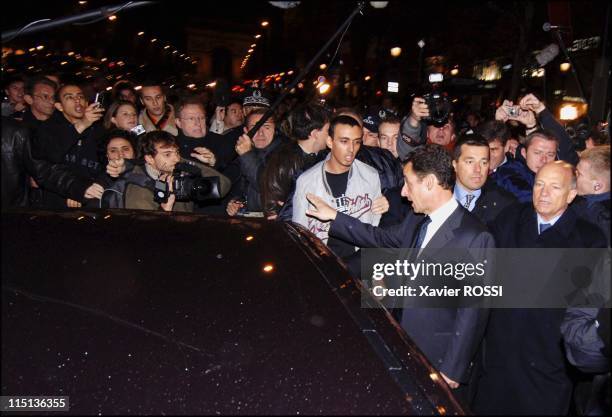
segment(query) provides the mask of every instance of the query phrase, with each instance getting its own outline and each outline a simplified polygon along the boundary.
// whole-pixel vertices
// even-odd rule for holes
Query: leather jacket
[[[20,123],[7,117],[2,117],[2,154],[1,175],[2,195],[1,199],[2,208],[17,207],[25,207],[27,203],[28,188],[27,175],[32,176],[39,186],[75,200],[81,201],[87,188],[91,185],[92,181],[80,178],[71,173],[69,169],[61,164],[52,164],[45,161],[32,159],[30,139],[28,129]]]

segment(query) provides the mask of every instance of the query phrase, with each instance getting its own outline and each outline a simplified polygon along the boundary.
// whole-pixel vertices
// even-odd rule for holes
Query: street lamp
[[[261,24],[262,27],[267,27],[269,24],[269,22],[267,21],[262,21]]]
[[[392,47],[390,51],[391,56],[396,57],[400,56],[402,52],[402,49],[399,47]]]

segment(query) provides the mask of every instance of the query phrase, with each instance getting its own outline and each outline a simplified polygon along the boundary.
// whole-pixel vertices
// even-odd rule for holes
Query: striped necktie
[[[465,202],[464,207],[469,210],[471,203],[475,197],[475,196],[471,194],[467,194],[465,197],[466,201]]]

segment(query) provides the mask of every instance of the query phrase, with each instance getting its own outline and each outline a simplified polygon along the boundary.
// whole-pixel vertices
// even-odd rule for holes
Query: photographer
[[[427,143],[433,143],[441,145],[450,150],[453,148],[456,136],[454,122],[452,121],[450,104],[445,97],[438,94],[434,96],[433,93],[427,101],[425,97],[415,97],[413,101],[411,111],[409,115],[403,119],[401,126],[401,139],[397,143],[397,149],[400,160],[405,160],[412,151],[418,146]]]
[[[194,202],[222,197],[229,191],[230,181],[215,170],[198,163],[188,162],[180,157],[178,144],[175,137],[164,131],[152,131],[143,136],[140,143],[140,153],[144,160],[144,165],[136,165],[130,172],[125,172],[126,160],[120,159],[114,162],[113,177],[122,172],[121,178],[110,188],[106,190],[102,199],[104,205],[110,208],[119,208],[189,212],[194,212]]]

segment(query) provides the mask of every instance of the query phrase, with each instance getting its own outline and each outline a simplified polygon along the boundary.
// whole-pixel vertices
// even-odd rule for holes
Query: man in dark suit
[[[429,144],[417,149],[404,168],[405,183],[401,194],[412,202],[413,210],[402,223],[387,229],[377,228],[335,211],[320,198],[311,194],[307,196],[313,207],[306,213],[323,221],[333,220],[329,234],[361,247],[406,248],[470,248],[477,257],[486,259],[489,249],[494,247],[494,239],[478,219],[458,204],[453,197],[454,174],[451,155],[440,145]],[[487,316],[486,310],[466,308],[413,308],[404,310],[401,319],[401,325],[433,364],[451,388],[459,388],[461,383],[464,392],[469,381],[471,364],[482,338]]]
[[[495,184],[492,180],[488,180],[488,173],[490,161],[490,149],[487,141],[479,135],[472,134],[460,137],[453,151],[453,165],[456,175],[456,182],[454,188],[454,195],[460,205],[461,205],[481,220],[486,225],[492,222],[503,209],[517,201],[514,196]]]
[[[474,409],[477,414],[502,414],[567,415],[573,386],[567,373],[560,329],[566,309],[495,309],[491,311],[485,338],[485,365],[484,374],[478,385]],[[576,177],[572,165],[563,161],[555,161],[544,165],[537,174],[533,190],[533,202],[509,207],[501,213],[491,229],[499,248],[594,248],[603,248],[607,245],[603,233],[595,226],[581,219],[568,207],[576,195]]]

